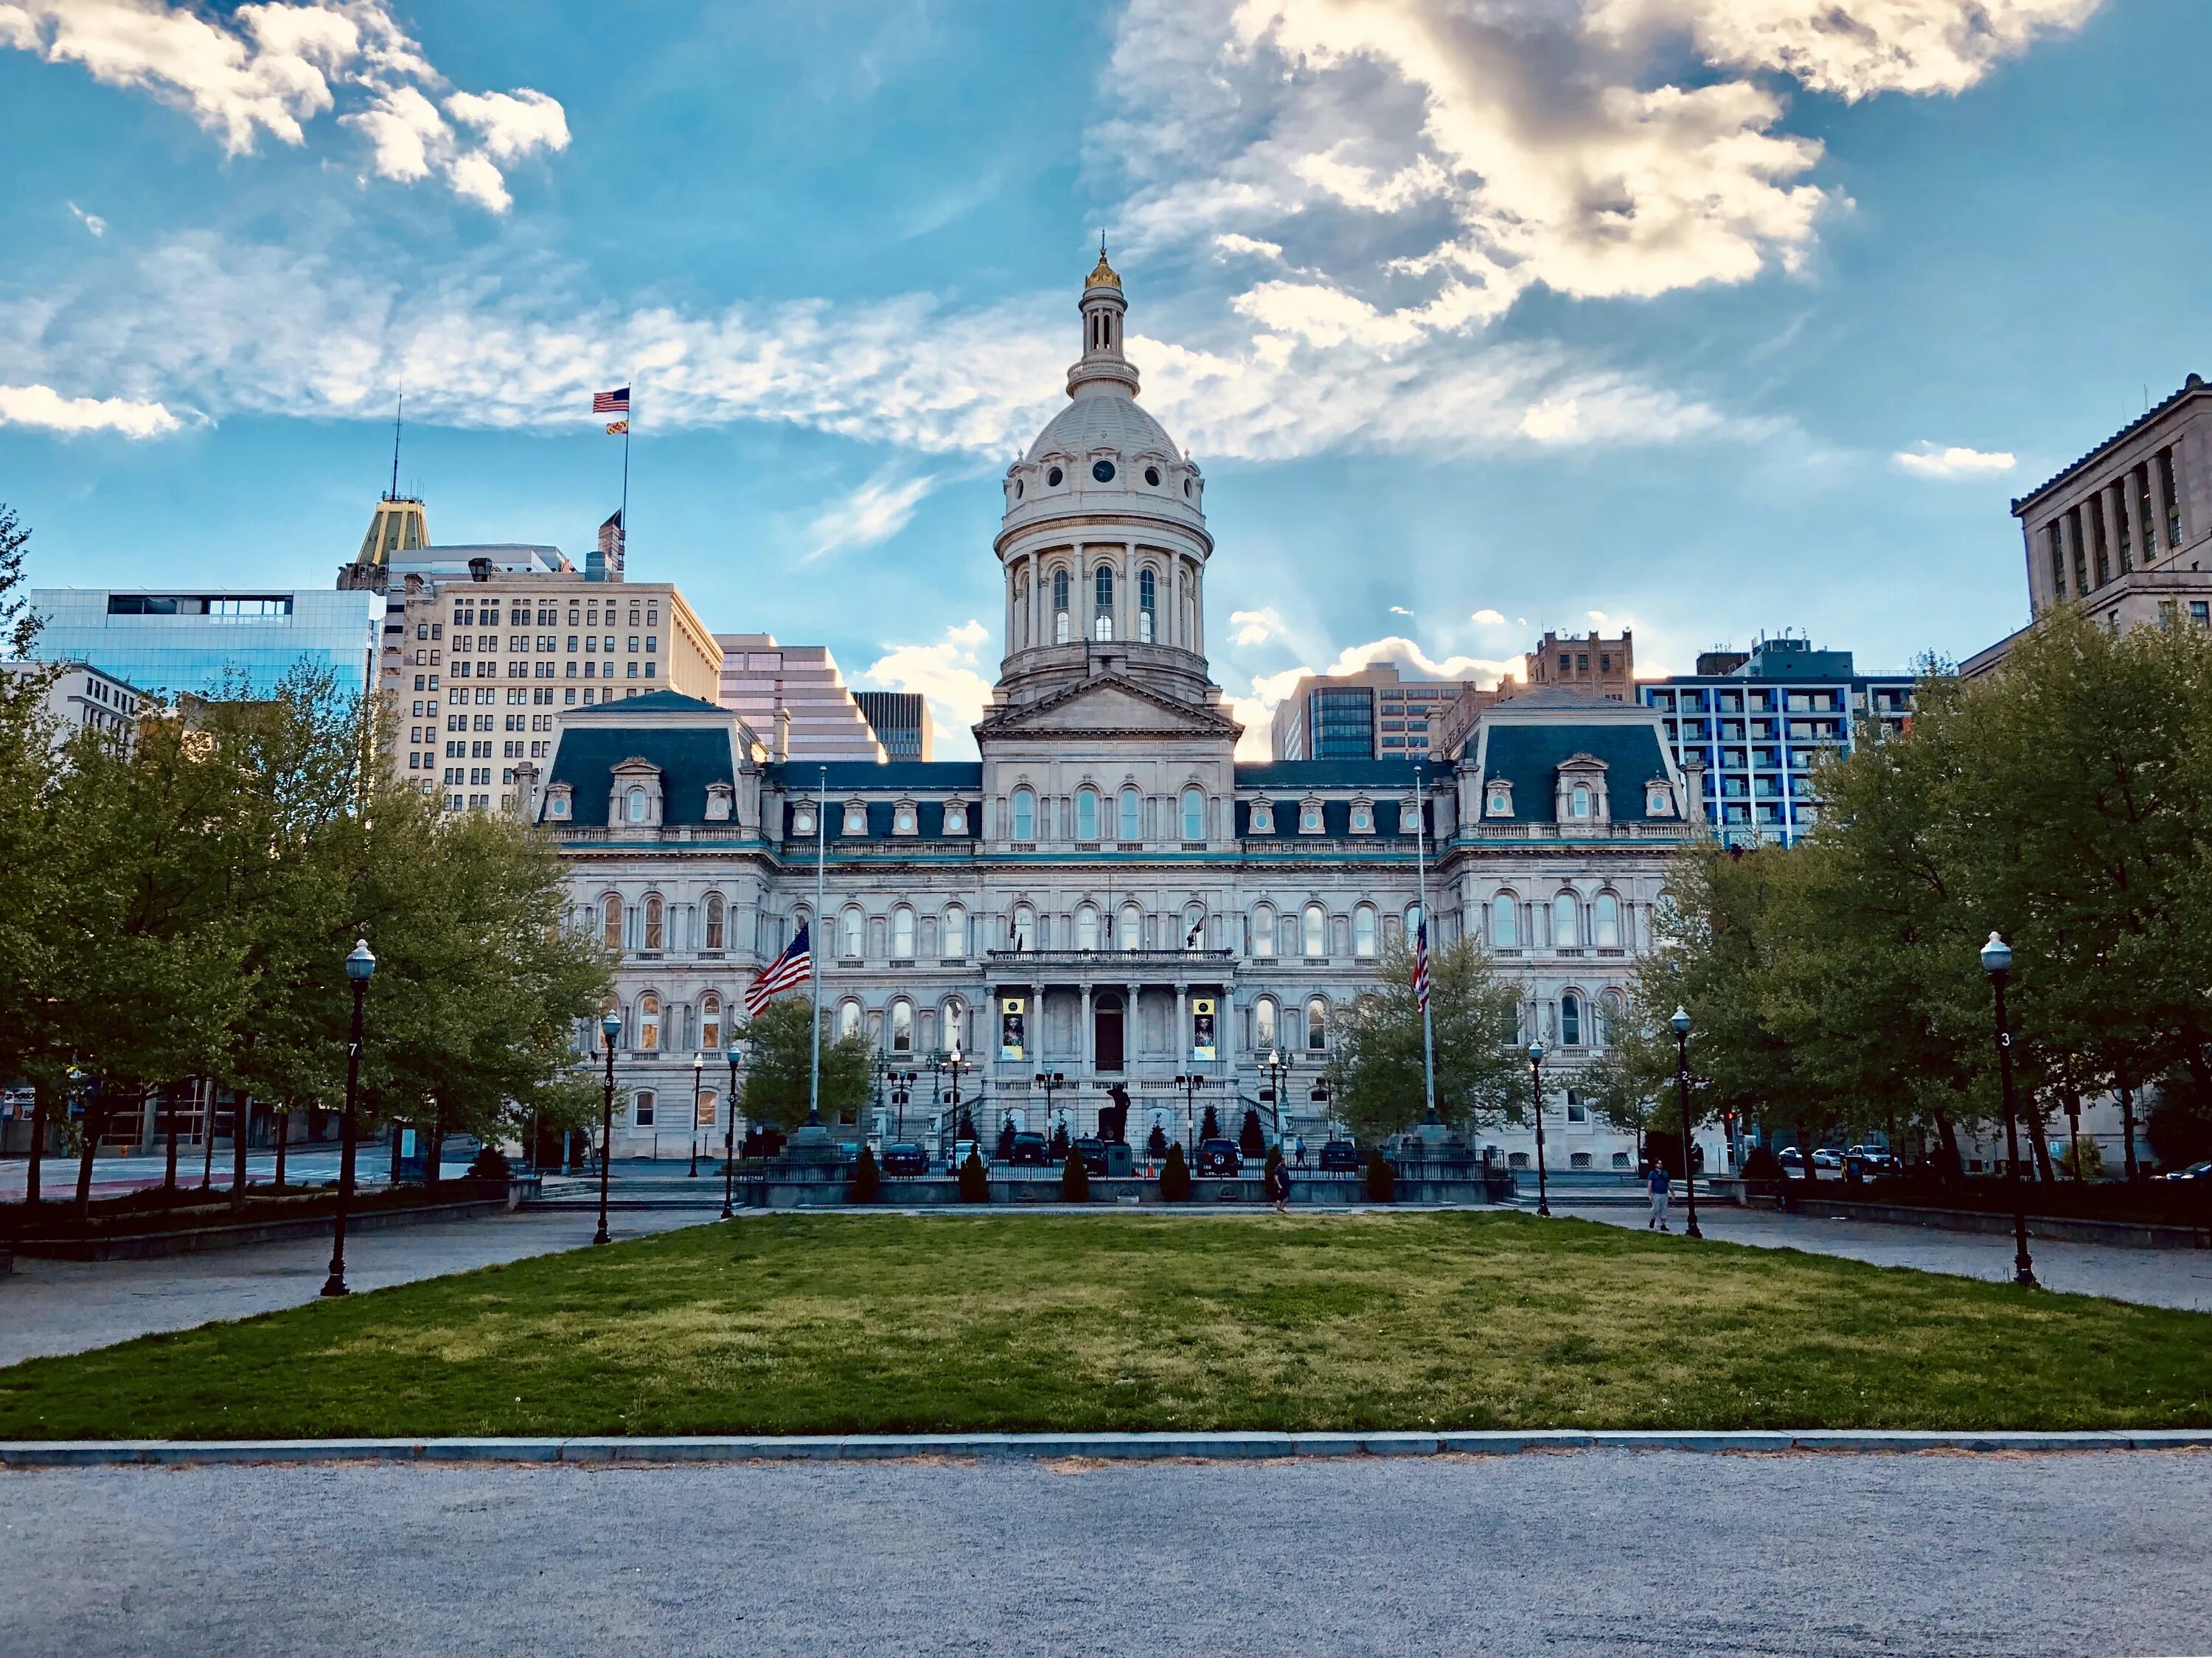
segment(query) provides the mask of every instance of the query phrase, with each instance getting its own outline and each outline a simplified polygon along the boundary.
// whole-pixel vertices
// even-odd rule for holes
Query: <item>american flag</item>
[[[630,388],[626,386],[614,390],[596,392],[592,397],[592,411],[594,415],[611,414],[627,415],[630,410]]]
[[[1426,924],[1425,917],[1417,926],[1414,965],[1413,982],[1419,1010],[1425,1014],[1429,1008],[1431,982],[1429,966]]]
[[[744,1000],[749,1017],[757,1017],[775,996],[805,983],[811,970],[810,928],[804,921],[788,947],[754,981],[745,993]]]

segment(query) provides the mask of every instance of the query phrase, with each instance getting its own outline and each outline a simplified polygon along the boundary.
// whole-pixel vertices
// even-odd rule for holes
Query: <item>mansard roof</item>
[[[1403,798],[1414,793],[1416,773],[1407,759],[1392,757],[1336,759],[1238,763],[1234,771],[1236,786],[1241,791],[1263,792],[1348,789],[1369,792],[1377,798]],[[1431,787],[1451,772],[1448,762],[1432,759],[1425,769]]]
[[[979,762],[897,761],[887,762],[786,761],[763,768],[766,784],[794,795],[811,795],[822,788],[824,771],[833,807],[842,795],[854,793],[975,793],[981,788],[982,768]]]
[[[630,759],[642,760],[660,772],[663,794],[662,823],[673,826],[705,823],[708,787],[716,783],[735,786],[731,738],[726,728],[707,726],[643,728],[569,725],[558,743],[548,786],[568,785],[572,797],[570,823],[585,827],[605,827],[614,769]],[[668,693],[654,693],[688,704],[696,701]]]
[[[596,720],[611,718],[625,719],[678,713],[730,714],[734,719],[734,714],[717,704],[668,689],[658,689],[633,696],[611,700],[586,707],[564,709],[563,720]]]
[[[1610,817],[1613,823],[1681,821],[1671,816],[1650,818],[1643,785],[1654,777],[1668,776],[1668,769],[1655,725],[1648,720],[1580,723],[1521,723],[1486,718],[1480,751],[1485,778],[1503,778],[1513,785],[1514,822],[1554,822],[1556,777],[1560,766],[1584,756],[1605,765]]]

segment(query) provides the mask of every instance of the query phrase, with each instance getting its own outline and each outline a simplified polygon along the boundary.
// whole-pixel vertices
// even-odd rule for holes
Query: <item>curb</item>
[[[1857,1454],[2079,1452],[2212,1449],[2212,1428],[2066,1432],[1817,1430],[1574,1430],[1339,1433],[1218,1432],[881,1435],[192,1441],[0,1441],[0,1468],[269,1464],[297,1466],[352,1462],[586,1464],[628,1463],[865,1462],[934,1458],[1002,1461],[1238,1461],[1396,1456],[1495,1455],[1605,1448],[1717,1454],[1819,1452]]]

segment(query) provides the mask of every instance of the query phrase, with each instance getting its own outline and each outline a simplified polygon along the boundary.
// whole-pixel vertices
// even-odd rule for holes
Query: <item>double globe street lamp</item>
[[[741,1039],[732,1036],[728,1042],[725,1053],[730,1072],[729,1090],[725,1107],[725,1199],[721,1218],[726,1220],[733,1218],[734,1135],[738,1067],[744,1054]]]
[[[611,1145],[611,1121],[615,1085],[614,1066],[616,1041],[622,1030],[623,1022],[620,1011],[611,1009],[604,1015],[601,1023],[605,1053],[603,1102],[603,1127],[600,1158],[598,1224],[592,1243],[601,1246],[611,1242],[608,1226],[609,1186]]]
[[[358,939],[344,964],[353,998],[348,1059],[345,1108],[342,1117],[339,1191],[334,1221],[333,1251],[327,1278],[319,1293],[325,1297],[342,1297],[349,1293],[344,1277],[344,1249],[348,1212],[356,1180],[356,1135],[359,1071],[363,1039],[365,997],[377,961],[364,939]]]
[[[1541,1041],[1532,1041],[1525,1050],[1530,1065],[1532,1081],[1532,1100],[1534,1114],[1536,1157],[1539,1181],[1539,1203],[1536,1212],[1540,1217],[1549,1218],[1543,1113],[1543,1096],[1540,1069],[1545,1053]]]
[[[1687,1045],[1692,1023],[1685,1007],[1679,1005],[1668,1023],[1678,1041],[1678,1095],[1681,1121],[1683,1157],[1685,1167],[1684,1184],[1687,1214],[1686,1236],[1694,1239],[1703,1238],[1697,1218],[1694,1187],[1695,1166],[1690,1104]]]
[[[1996,1037],[2008,1155],[2008,1185],[2013,1201],[2015,1242],[2015,1282],[2023,1287],[2038,1288],[2028,1246],[2024,1192],[2021,1185],[2011,1055],[2012,1038],[2008,1022],[2005,992],[2013,963],[2013,951],[1995,930],[1979,952],[1980,962],[1993,987]]]

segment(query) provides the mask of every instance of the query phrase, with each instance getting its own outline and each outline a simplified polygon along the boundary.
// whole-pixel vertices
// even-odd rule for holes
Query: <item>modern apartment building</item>
[[[1417,758],[1445,752],[1437,739],[1439,718],[1465,691],[1478,689],[1472,681],[1413,679],[1402,677],[1395,664],[1376,663],[1352,676],[1303,676],[1275,709],[1271,736],[1271,756],[1277,761]]]
[[[142,694],[169,696],[270,695],[284,675],[303,661],[328,671],[340,690],[359,695],[369,687],[383,621],[384,600],[372,592],[199,588],[192,590],[46,588],[30,590],[27,601],[44,622],[33,651],[40,661],[82,663]]]
[[[722,653],[718,689],[698,694],[739,714],[775,758],[796,761],[884,762],[889,757],[885,745],[847,687],[831,653],[824,647],[781,645],[769,633],[715,635]]]
[[[925,697],[916,693],[864,691],[854,694],[854,700],[866,720],[884,746],[890,761],[933,759],[931,726]]]
[[[2031,617],[2042,616],[2057,604],[2075,604],[2116,632],[2148,623],[2212,625],[2212,386],[2192,373],[2179,392],[2011,505],[2022,531]],[[1969,679],[1996,670],[2020,635],[2014,634],[1968,659],[1960,671]]]
[[[1847,753],[1869,732],[1879,738],[1902,731],[1911,714],[1915,678],[1908,673],[1859,674],[1850,652],[1817,650],[1806,639],[1785,636],[1758,641],[1747,653],[1712,653],[1698,658],[1698,672],[1646,682],[1636,687],[1636,699],[1659,713],[1674,760],[1702,798],[1705,817],[1726,841],[1791,844],[1818,820],[1820,805],[1814,774],[1825,759]]]

